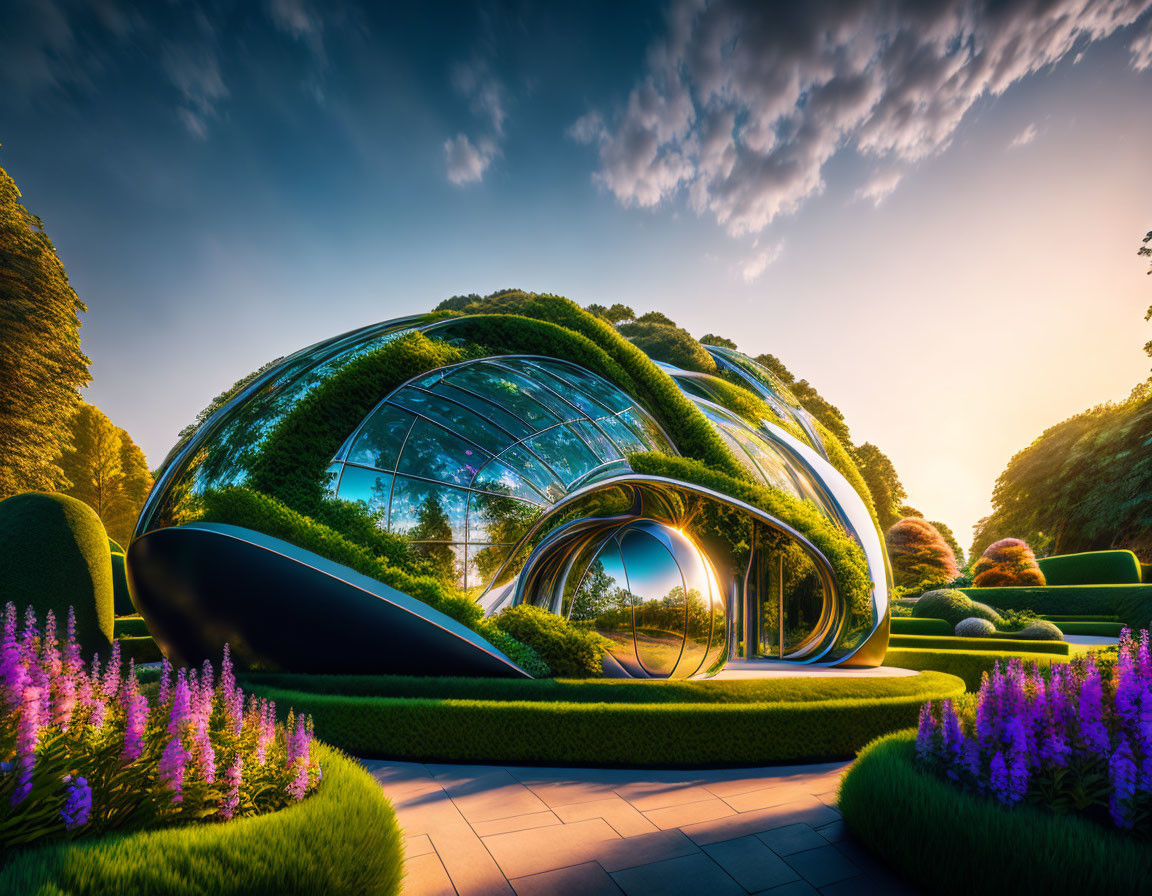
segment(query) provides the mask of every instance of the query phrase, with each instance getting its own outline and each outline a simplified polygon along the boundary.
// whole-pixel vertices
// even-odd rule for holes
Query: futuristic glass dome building
[[[400,543],[421,570],[464,592],[490,616],[522,602],[539,606],[604,635],[612,645],[606,673],[639,677],[685,677],[712,673],[730,662],[759,657],[806,663],[866,665],[879,663],[887,644],[887,571],[882,539],[863,499],[832,463],[815,423],[771,372],[735,350],[707,346],[716,372],[704,373],[660,364],[629,368],[601,351],[587,351],[584,361],[502,344],[500,321],[492,315],[427,315],[387,322],[328,340],[273,363],[233,390],[170,452],[140,517],[128,560],[133,597],[165,652],[190,663],[216,653],[227,641],[240,662],[258,668],[304,671],[514,675],[525,673],[483,636],[421,600],[418,575],[410,588],[396,588],[367,573]],[[652,397],[653,383],[682,395],[680,415],[703,419],[750,481],[781,497],[776,507],[801,508],[795,521],[700,481],[638,473],[629,458],[642,453],[677,458],[676,421]],[[847,587],[806,526],[812,510],[860,554],[868,582]]]

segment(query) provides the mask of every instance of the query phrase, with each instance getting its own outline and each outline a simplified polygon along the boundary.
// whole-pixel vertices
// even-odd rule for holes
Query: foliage
[[[115,426],[99,408],[82,402],[73,415],[71,425],[71,444],[63,453],[60,463],[65,479],[72,484],[64,492],[85,502],[96,511],[109,535],[118,542],[126,543],[131,539],[137,518],[153,483],[144,454],[125,431]]]
[[[225,824],[199,824],[60,842],[18,855],[0,871],[0,892],[52,894],[63,896],[117,896],[132,893],[174,896],[245,896],[272,894],[279,896],[310,896],[321,893],[337,896],[395,896],[401,888],[403,841],[394,813],[375,778],[360,763],[317,741],[312,749],[324,772],[323,785],[309,798],[276,812],[233,820]]]
[[[519,640],[500,628],[492,618],[486,618],[477,623],[475,630],[534,679],[547,679],[553,676],[552,670],[535,648]]]
[[[1062,554],[1114,548],[1131,549],[1147,561],[1152,555],[1152,455],[1145,441],[1152,430],[1152,384],[1139,385],[1126,401],[1099,405],[1047,429],[1038,439],[1013,457],[997,481],[992,498],[993,512],[977,524],[971,555],[979,555],[988,544],[1006,535],[1020,535],[1044,554]]]
[[[1152,828],[1152,731],[1146,721],[1152,702],[1152,663],[1146,630],[1137,643],[1126,630],[1111,674],[1102,674],[1093,655],[1050,669],[1046,675],[1035,669],[1027,671],[1018,660],[999,667],[981,685],[973,717],[961,717],[948,699],[937,712],[927,703],[921,713],[916,743],[917,765],[975,794],[989,796],[1005,807],[1028,802],[1059,813],[1077,812],[1124,830]]]
[[[1109,615],[1132,627],[1147,626],[1152,622],[1152,585],[1129,585],[1052,586],[970,589],[971,594],[999,607],[1033,611],[1044,615],[1065,614],[1080,616]]]
[[[1058,627],[1065,636],[1084,636],[1118,638],[1123,627],[1122,623],[1115,621],[1084,621],[1070,620],[1057,622]]]
[[[593,678],[602,676],[602,662],[612,643],[597,633],[571,624],[562,616],[528,604],[521,604],[503,611],[491,619],[496,626],[519,641],[533,648],[547,664],[555,676],[565,678]]]
[[[259,368],[243,377],[223,392],[214,397],[210,403],[196,415],[195,420],[183,428],[178,435],[178,442],[184,440],[195,432],[208,418],[266,371],[278,365],[285,358],[279,357],[264,364]]]
[[[650,319],[645,321],[645,316],[635,321],[620,324],[617,328],[621,334],[654,360],[674,365],[682,369],[710,373],[716,372],[716,365],[710,354],[685,330],[672,324]]]
[[[241,677],[243,686],[260,690],[272,688],[330,695],[527,702],[639,704],[670,703],[674,704],[800,702],[842,699],[884,699],[913,696],[934,700],[955,683],[941,673],[931,672],[913,676],[853,678],[832,676],[753,679],[666,680],[656,679],[555,679],[547,680],[455,678],[426,678],[398,675],[314,675],[298,673],[250,672]]]
[[[970,617],[960,621],[955,627],[955,636],[969,638],[983,638],[995,636],[997,630],[995,625],[990,621],[979,617]]]
[[[113,636],[114,604],[111,558],[106,534],[96,513],[82,501],[60,494],[27,493],[13,496],[0,503],[0,594],[17,601],[19,612],[31,606],[40,615],[52,610],[58,619],[66,618],[70,607],[74,607],[78,637],[89,649],[106,651]]]
[[[707,334],[698,341],[703,345],[713,345],[728,348],[734,350],[738,350],[738,346],[733,340],[714,334]]]
[[[938,521],[930,521],[930,525],[934,527],[951,549],[955,558],[956,563],[959,568],[963,568],[965,564],[965,555],[963,550],[952,531],[946,524]]]
[[[578,702],[353,696],[258,688],[259,693],[282,704],[289,702],[313,716],[318,736],[357,755],[421,761],[538,763],[635,767],[678,767],[704,765],[758,765],[768,762],[821,761],[846,758],[879,734],[913,725],[926,694],[885,697],[869,685],[861,688],[868,696],[788,701],[725,703],[650,703]],[[963,685],[957,678],[942,676],[928,683],[941,696],[959,696]],[[774,683],[782,694],[797,685],[796,678]],[[669,682],[627,682],[635,686],[665,689]],[[610,688],[610,682],[581,683],[572,687]]]
[[[1021,640],[1054,641],[1062,641],[1065,634],[1061,628],[1050,622],[1042,620],[1038,620],[1027,625],[1018,631],[1012,633],[1012,637]]]
[[[885,538],[896,584],[907,587],[926,587],[936,584],[946,584],[956,577],[959,572],[954,553],[933,525],[925,520],[914,517],[909,517],[896,522],[887,532]]]
[[[767,514],[792,526],[809,540],[830,563],[842,595],[852,614],[858,618],[869,618],[871,611],[871,584],[863,552],[858,544],[821,514],[815,505],[768,486],[746,482],[707,468],[692,458],[674,458],[654,453],[630,455],[629,462],[638,474],[663,476],[698,485],[724,494],[763,510]]]
[[[467,352],[443,342],[429,339],[420,333],[409,333],[389,342],[380,348],[355,359],[314,388],[277,425],[269,435],[251,469],[248,484],[252,489],[274,497],[296,511],[313,516],[324,500],[325,471],[341,444],[382,398],[413,376],[467,359]]]
[[[27,490],[53,490],[64,478],[59,462],[61,449],[68,443],[71,414],[79,402],[78,389],[89,382],[88,359],[81,350],[79,313],[87,310],[70,285],[62,263],[40,220],[21,204],[19,191],[11,177],[0,168],[0,310],[0,383],[4,383],[0,410],[0,499]]]
[[[1139,561],[1131,551],[1111,550],[1045,557],[1036,561],[1048,585],[1134,584],[1142,583],[1142,573]]]
[[[874,503],[879,524],[882,531],[888,531],[901,517],[899,509],[906,496],[904,489],[891,461],[881,450],[871,443],[865,443],[855,448],[856,463]]]
[[[1044,576],[1036,562],[1035,556],[1027,544],[1019,539],[1005,538],[994,543],[987,548],[973,568],[973,583],[976,588],[1025,586],[1042,586],[1046,584]]]
[[[891,636],[889,644],[892,649],[906,649],[953,651],[1010,651],[1061,656],[1070,656],[1070,645],[1057,638],[1053,640],[1035,639],[1020,639],[1016,633],[1000,633],[993,631],[989,637],[973,636],[937,636],[897,635]]]
[[[977,690],[984,676],[991,673],[997,663],[1016,658],[1042,666],[1067,662],[1068,658],[1061,655],[1034,653],[1031,643],[1027,651],[1016,649],[1004,649],[998,644],[995,650],[945,650],[901,647],[893,647],[889,649],[883,662],[884,666],[922,671],[931,670],[948,673],[963,679],[969,692]]]
[[[482,614],[481,609],[465,596],[454,591],[451,586],[429,575],[415,575],[394,565],[389,559],[347,539],[344,535],[293,510],[274,498],[245,487],[234,486],[206,491],[202,496],[203,508],[202,519],[245,527],[286,541],[375,579],[427,604],[474,630]]]
[[[947,636],[953,634],[954,626],[942,619],[920,618],[905,618],[893,616],[890,621],[891,635],[924,635]]]
[[[1005,622],[992,607],[972,600],[964,592],[953,589],[944,589],[928,592],[921,596],[913,608],[913,616],[921,618],[945,619],[953,627],[965,618],[976,617],[988,620],[999,628]]]
[[[124,673],[117,641],[104,668],[94,659],[90,671],[84,668],[71,614],[63,646],[58,641],[54,615],[47,614],[42,630],[31,608],[18,628],[15,604],[8,602],[0,650],[0,742],[7,771],[0,775],[0,799],[12,807],[0,821],[0,845],[7,849],[46,840],[258,814],[297,802],[320,783],[321,770],[311,752],[311,722],[290,713],[287,726],[275,725],[275,704],[248,700],[236,685],[226,647],[217,682],[207,661],[200,672],[180,670],[174,681],[167,666],[162,672],[155,705],[139,689],[132,663]]]
[[[838,804],[848,828],[869,851],[920,890],[952,896],[966,896],[973,893],[1138,893],[1152,874],[1152,854],[1146,844],[1076,816],[1051,814],[1029,806],[1006,810],[989,799],[960,791],[950,782],[919,770],[915,763],[915,730],[891,735],[867,746],[842,780]],[[925,848],[925,837],[931,837],[932,849]],[[923,836],[909,836],[909,832],[923,832]]]
[[[586,311],[614,325],[624,321],[636,319],[635,311],[631,307],[618,303],[616,303],[609,307],[597,304],[591,304],[585,307]]]

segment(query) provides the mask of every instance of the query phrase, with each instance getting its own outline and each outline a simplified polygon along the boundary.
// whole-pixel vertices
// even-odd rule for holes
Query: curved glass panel
[[[587,623],[613,644],[609,652],[629,673],[636,674],[639,670],[634,641],[632,600],[618,544],[614,538],[609,538],[589,566],[582,579],[570,608],[569,619],[576,623]]]
[[[647,672],[654,677],[665,677],[671,674],[679,661],[685,638],[685,605],[684,582],[679,567],[668,546],[644,528],[627,529],[619,539],[620,550],[632,599],[635,624],[636,651],[640,662]]]

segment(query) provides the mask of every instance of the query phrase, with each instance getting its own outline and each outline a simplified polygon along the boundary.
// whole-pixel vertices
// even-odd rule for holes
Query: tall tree
[[[872,496],[881,527],[885,532],[898,520],[904,516],[901,509],[906,498],[905,490],[890,459],[876,446],[870,443],[865,443],[855,449],[856,458],[862,476]]]
[[[958,567],[954,553],[932,524],[920,518],[910,517],[899,521],[886,532],[886,543],[892,567],[894,581],[897,585],[912,588],[925,588],[950,582],[958,575]]]
[[[939,533],[952,550],[956,558],[957,565],[962,568],[965,563],[965,557],[964,552],[955,537],[951,529],[944,523],[937,521],[930,521],[930,523]]]
[[[714,334],[707,334],[699,340],[703,345],[711,345],[728,348],[734,350],[738,350],[737,344],[733,340]]]
[[[87,310],[69,284],[68,278],[41,221],[21,204],[19,191],[11,177],[0,168],[0,385],[0,499],[26,490],[52,490],[64,477],[60,464],[61,450],[67,443],[72,414],[79,401],[78,389],[89,381],[88,359],[81,351],[78,314]]]
[[[100,409],[83,402],[72,416],[70,444],[61,457],[61,468],[68,483],[62,490],[92,507],[103,522],[110,536],[123,545],[130,539],[137,517],[152,484],[152,479],[143,453],[124,430],[116,427]]]

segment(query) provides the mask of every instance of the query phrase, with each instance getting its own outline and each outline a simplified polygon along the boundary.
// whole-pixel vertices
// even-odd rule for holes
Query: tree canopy
[[[699,340],[702,345],[712,345],[727,348],[734,350],[738,350],[738,346],[733,340],[714,334],[707,334]]]
[[[152,485],[152,478],[143,453],[124,430],[116,427],[100,409],[83,402],[72,415],[70,444],[61,457],[61,468],[69,483],[63,492],[90,505],[101,519],[108,534],[119,543],[126,545],[131,538],[139,512]]]
[[[68,282],[68,277],[40,220],[23,206],[15,182],[0,168],[0,384],[0,446],[0,499],[19,492],[33,490],[50,491],[65,478],[59,458],[68,440],[73,411],[79,402],[78,389],[89,381],[88,359],[81,350],[79,313],[87,310]]]
[[[865,443],[855,449],[856,458],[862,476],[871,493],[881,527],[885,532],[898,520],[903,517],[912,515],[903,512],[904,502],[907,496],[904,488],[890,459],[876,446],[870,443]]]

